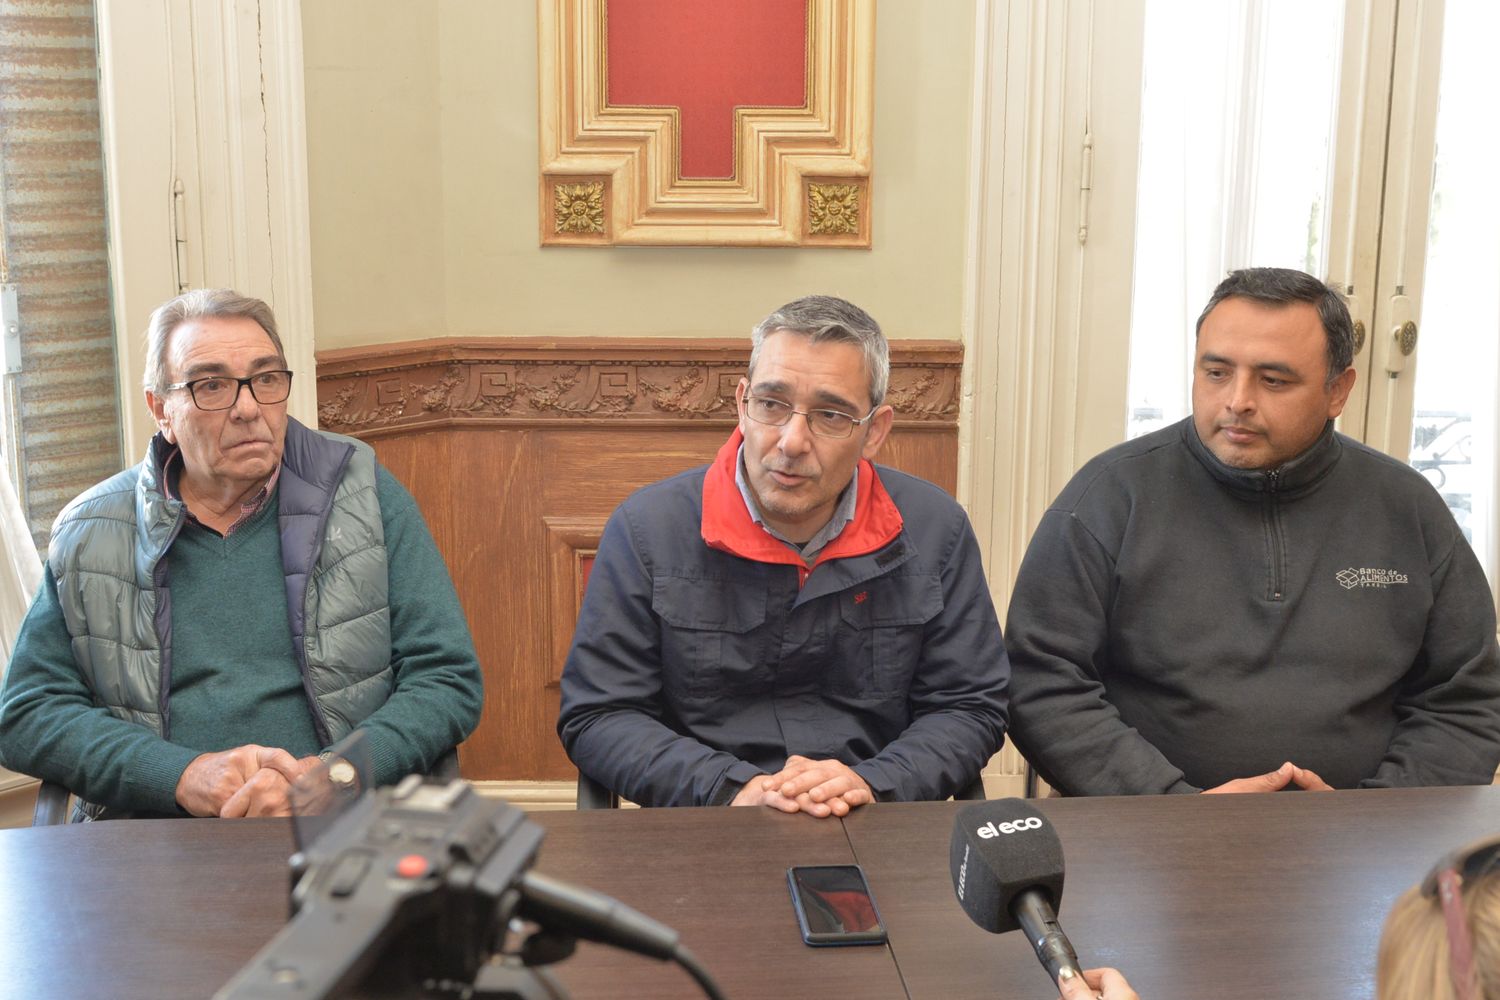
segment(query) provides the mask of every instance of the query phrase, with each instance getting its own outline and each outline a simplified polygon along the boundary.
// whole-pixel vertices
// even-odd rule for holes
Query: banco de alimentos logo
[[[1387,588],[1393,585],[1405,584],[1409,581],[1406,575],[1394,569],[1370,568],[1356,568],[1352,567],[1336,572],[1336,580],[1345,590],[1352,590],[1358,588]]]

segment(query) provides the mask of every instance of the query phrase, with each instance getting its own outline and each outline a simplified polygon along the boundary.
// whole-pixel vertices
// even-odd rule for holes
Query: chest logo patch
[[[1346,590],[1365,588],[1385,589],[1395,585],[1403,585],[1409,582],[1407,575],[1393,569],[1373,568],[1351,568],[1338,571],[1335,575],[1337,582]]]

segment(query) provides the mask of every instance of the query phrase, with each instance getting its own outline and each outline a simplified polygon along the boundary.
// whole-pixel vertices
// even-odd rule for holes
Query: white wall
[[[845,296],[867,308],[893,337],[959,339],[961,333],[972,49],[973,0],[881,0],[877,20],[872,251],[816,249],[539,248],[538,241],[538,113],[535,3],[462,0],[416,5],[403,0],[318,0],[303,7],[314,290],[319,350],[438,336],[550,335],[737,336],[782,302],[816,290]]]

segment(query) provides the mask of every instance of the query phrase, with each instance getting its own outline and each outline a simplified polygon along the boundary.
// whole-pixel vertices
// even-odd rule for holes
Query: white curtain
[[[1290,6],[1266,0],[1149,0],[1146,7],[1144,55],[1130,351],[1128,435],[1132,438],[1174,422],[1190,412],[1189,389],[1197,314],[1213,289],[1229,270],[1248,266],[1285,266],[1325,274],[1328,185],[1338,92],[1344,4],[1334,0]]]
[[[41,580],[42,566],[17,495],[10,479],[7,463],[0,461],[0,679],[8,664],[17,631]]]

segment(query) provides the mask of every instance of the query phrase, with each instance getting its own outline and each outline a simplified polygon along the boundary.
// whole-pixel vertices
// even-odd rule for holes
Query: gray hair
[[[1217,287],[1197,320],[1195,337],[1209,313],[1221,302],[1232,297],[1245,298],[1273,306],[1285,306],[1297,302],[1306,302],[1315,306],[1327,340],[1328,372],[1325,384],[1330,385],[1352,364],[1354,350],[1352,321],[1344,300],[1334,289],[1311,275],[1294,269],[1261,267],[1234,270]]]
[[[813,343],[830,342],[850,343],[861,349],[869,379],[869,394],[872,406],[879,406],[884,400],[888,386],[890,366],[888,344],[877,322],[865,311],[843,299],[824,295],[810,295],[783,305],[757,324],[752,331],[752,348],[746,375],[752,379],[765,339],[775,332],[788,332],[809,338]]]
[[[160,306],[152,313],[148,323],[144,383],[146,390],[161,393],[168,383],[167,370],[167,357],[171,335],[184,322],[208,318],[248,318],[257,323],[267,334],[277,354],[284,358],[285,354],[271,308],[262,300],[241,295],[229,289],[194,289],[181,294]]]

